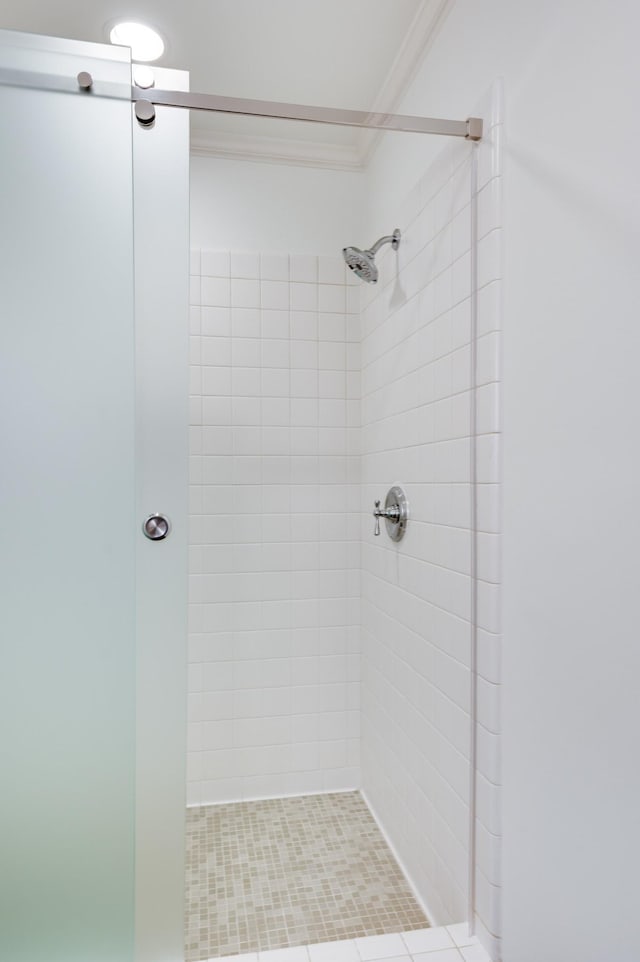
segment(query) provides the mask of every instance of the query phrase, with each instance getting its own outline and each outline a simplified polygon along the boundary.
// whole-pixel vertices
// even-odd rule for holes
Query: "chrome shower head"
[[[377,283],[379,273],[375,261],[375,256],[378,250],[385,244],[390,243],[394,250],[398,249],[401,236],[400,229],[395,229],[392,235],[380,238],[371,248],[363,251],[356,247],[351,246],[343,249],[342,253],[345,261],[349,268],[355,272],[357,276],[366,282],[371,283]]]
[[[378,278],[378,269],[375,263],[374,256],[370,251],[363,251],[355,247],[348,247],[343,249],[343,258],[350,269],[354,271],[359,278],[369,283],[376,283]]]

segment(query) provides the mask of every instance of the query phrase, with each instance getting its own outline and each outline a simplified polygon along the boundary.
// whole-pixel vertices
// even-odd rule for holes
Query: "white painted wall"
[[[505,0],[458,0],[402,106],[403,111],[464,118],[496,77],[506,78],[506,224],[504,524],[505,608],[504,703],[504,961],[635,960],[639,953],[634,914],[639,846],[640,785],[637,681],[640,671],[636,605],[640,527],[636,493],[638,470],[638,361],[640,345],[637,304],[639,198],[637,162],[640,134],[636,123],[640,10],[633,0],[523,4]],[[371,234],[387,229],[404,182],[412,183],[436,147],[430,140],[388,138],[367,175]]]
[[[505,622],[509,638],[505,658],[505,832],[511,840],[505,856],[505,959],[531,962],[542,954],[551,961],[579,957],[585,961],[640,958],[636,919],[640,841],[640,720],[638,690],[640,671],[637,604],[640,516],[637,504],[640,329],[637,309],[640,208],[637,108],[639,6],[630,2],[543,6],[545,33],[525,61],[523,83],[514,89],[511,107],[506,312],[510,331],[506,353],[505,566],[507,580]],[[547,928],[524,943],[534,898]]]
[[[299,254],[339,255],[342,248],[350,244],[361,246],[361,219],[364,179],[361,173],[201,157],[197,156],[191,159],[191,242],[194,247],[242,251],[293,251]]]

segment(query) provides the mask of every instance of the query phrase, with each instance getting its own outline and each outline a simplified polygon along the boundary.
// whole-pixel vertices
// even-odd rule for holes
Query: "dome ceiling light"
[[[110,41],[114,44],[130,47],[133,60],[145,63],[154,61],[161,57],[165,48],[164,41],[156,31],[146,25],[134,22],[123,22],[115,24],[110,32]]]

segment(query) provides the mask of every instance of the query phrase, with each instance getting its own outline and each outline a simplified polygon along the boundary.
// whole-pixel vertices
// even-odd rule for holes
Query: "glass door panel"
[[[125,50],[0,31],[0,244],[2,510],[1,597],[2,693],[0,699],[2,757],[1,828],[0,958],[17,962],[124,962],[133,958],[135,778],[135,540],[139,530],[134,501],[134,305],[130,62]],[[93,90],[81,92],[75,77],[82,70],[92,73]]]

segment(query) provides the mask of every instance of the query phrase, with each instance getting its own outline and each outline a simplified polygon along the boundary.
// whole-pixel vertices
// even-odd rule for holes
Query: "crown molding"
[[[225,132],[205,132],[191,129],[191,155],[241,160],[251,162],[300,166],[349,171],[360,171],[362,167],[358,150],[355,146],[350,146],[312,141],[233,134]]]
[[[384,131],[359,130],[355,145],[350,146],[289,138],[273,138],[191,129],[191,155],[222,158],[261,163],[279,164],[361,172],[366,168],[382,138]],[[454,4],[455,0],[422,0],[389,70],[370,109],[374,112],[393,113],[417,73],[440,28]]]
[[[396,55],[390,69],[381,86],[371,108],[374,112],[392,113],[396,111],[404,95],[417,74],[440,29],[454,4],[455,0],[423,0]],[[367,167],[384,134],[381,130],[363,130],[358,132],[358,154],[362,169]]]

